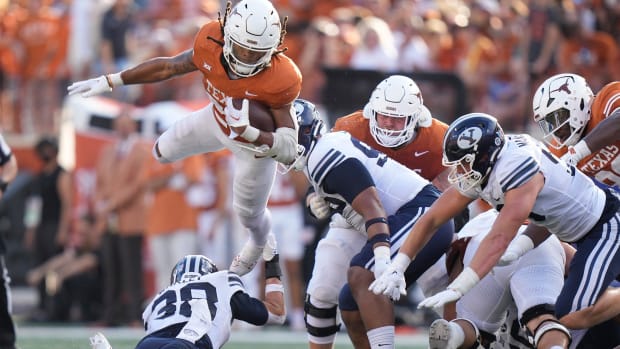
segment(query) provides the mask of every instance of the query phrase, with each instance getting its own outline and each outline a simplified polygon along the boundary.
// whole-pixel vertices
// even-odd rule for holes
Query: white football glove
[[[381,245],[377,247],[373,250],[375,261],[373,272],[376,280],[389,268],[391,262],[390,257],[390,247]]]
[[[511,242],[504,253],[500,258],[496,265],[499,266],[504,266],[509,265],[518,260],[521,256],[529,251],[534,248],[534,244],[532,240],[527,236],[523,234],[520,234]]]
[[[441,307],[446,304],[455,301],[459,299],[464,295],[458,291],[449,288],[436,294],[423,300],[423,301],[419,303],[418,307],[419,309],[424,308],[436,308]]]
[[[582,159],[591,154],[591,151],[586,143],[582,140],[573,146],[569,146],[567,152],[560,158],[568,164],[572,166],[576,166]]]
[[[377,295],[384,294],[394,301],[399,300],[401,295],[407,295],[406,284],[403,272],[391,265],[390,265],[379,278],[372,282],[368,289]]]
[[[476,272],[470,267],[466,267],[453,282],[448,285],[447,289],[425,299],[419,303],[418,308],[436,308],[441,307],[447,303],[455,301],[459,299],[467,292],[473,288],[480,280],[480,279]]]
[[[306,201],[307,206],[315,217],[320,220],[328,217],[330,213],[330,208],[328,203],[319,195],[316,192],[312,192],[307,196]]]
[[[404,276],[404,272],[407,268],[411,260],[408,256],[400,252],[378,279],[371,283],[368,290],[377,295],[384,294],[394,301],[399,300],[401,295],[407,295],[405,278]]]
[[[249,125],[249,115],[248,111],[249,107],[249,100],[243,99],[242,105],[241,109],[236,109],[233,104],[231,97],[226,97],[226,104],[225,108],[226,120],[228,124],[233,127],[241,127]]]
[[[81,94],[82,97],[90,97],[104,93],[112,91],[112,87],[109,85],[107,77],[103,75],[96,78],[91,79],[72,83],[67,89],[69,95]]]
[[[289,166],[296,158],[297,154],[297,131],[298,130],[286,127],[279,127],[273,134],[273,145],[267,152],[267,156],[272,156],[276,161]]]

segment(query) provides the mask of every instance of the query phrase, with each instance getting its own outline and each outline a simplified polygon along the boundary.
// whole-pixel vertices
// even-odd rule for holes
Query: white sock
[[[454,322],[449,322],[449,326],[451,327],[451,338],[450,342],[455,344],[458,346],[456,347],[461,346],[464,342],[465,336],[464,332],[460,325]]]
[[[372,349],[394,349],[395,331],[394,326],[385,326],[381,327],[367,331],[367,335],[371,348]]]

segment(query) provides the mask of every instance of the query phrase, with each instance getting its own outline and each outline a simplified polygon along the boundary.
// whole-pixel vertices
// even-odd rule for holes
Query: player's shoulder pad
[[[334,125],[331,131],[345,131],[350,132],[351,130],[355,130],[361,127],[365,127],[368,128],[368,120],[363,115],[361,109],[353,113],[337,118]]]
[[[527,135],[517,135],[518,138],[508,137],[506,144],[495,165],[494,170],[497,179],[503,193],[520,186],[536,174],[540,169],[539,160],[533,150],[537,146],[536,141]],[[527,143],[519,143],[524,140]]]

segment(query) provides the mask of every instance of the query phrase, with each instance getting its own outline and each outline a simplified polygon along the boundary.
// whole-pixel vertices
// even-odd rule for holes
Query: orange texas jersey
[[[369,120],[365,118],[361,110],[348,115],[338,118],[333,128],[333,131],[347,131],[354,137],[364,142],[370,146],[384,153],[388,156],[409,168],[415,171],[423,177],[431,181],[446,168],[442,165],[443,137],[449,125],[433,118],[431,127],[418,127],[416,131],[416,138],[410,143],[401,148],[396,149],[392,148],[387,148],[378,144],[373,137],[370,131]]]
[[[578,164],[579,169],[587,175],[593,177],[602,182],[608,185],[620,185],[620,139],[604,147],[581,160]],[[584,132],[584,136],[588,134],[603,120],[610,115],[616,110],[620,110],[620,82],[613,82],[606,85],[596,94],[591,107],[591,116]],[[566,147],[557,150],[551,149],[557,156],[561,156],[567,152]]]
[[[214,104],[215,116],[223,131],[229,136],[230,130],[225,120],[224,111],[226,97],[241,98],[256,100],[273,108],[279,107],[293,102],[300,93],[302,80],[300,71],[294,62],[283,54],[276,54],[271,61],[271,65],[256,75],[247,78],[231,79],[228,75],[223,64],[223,49],[222,45],[224,40],[219,21],[215,20],[203,26],[198,33],[194,41],[193,62],[203,74],[203,84],[211,102]],[[242,140],[239,136],[236,140]]]

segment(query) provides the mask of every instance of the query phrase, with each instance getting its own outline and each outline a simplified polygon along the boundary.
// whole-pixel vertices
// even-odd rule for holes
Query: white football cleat
[[[112,349],[112,348],[105,336],[100,332],[97,332],[96,334],[89,338],[91,347],[91,349]]]
[[[429,349],[457,349],[460,344],[463,344],[458,342],[457,335],[455,335],[452,325],[459,326],[456,324],[454,324],[444,319],[437,319],[430,325],[429,332]]]
[[[254,268],[262,254],[264,247],[260,247],[255,245],[251,239],[246,242],[246,243],[239,254],[234,258],[228,270],[242,276],[250,272]]]

